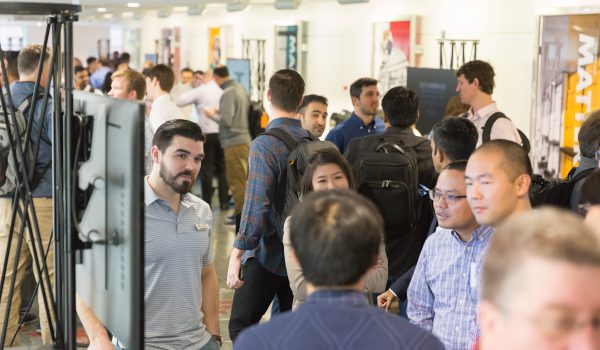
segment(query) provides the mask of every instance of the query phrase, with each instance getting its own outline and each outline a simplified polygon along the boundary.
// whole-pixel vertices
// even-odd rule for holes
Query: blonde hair
[[[594,266],[600,267],[600,237],[587,227],[579,217],[566,211],[548,207],[537,210],[533,210],[510,218],[498,228],[492,239],[486,255],[483,267],[482,286],[482,299],[489,301],[497,305],[501,305],[505,290],[509,290],[506,282],[514,276],[528,258],[535,257],[566,262],[577,265]]]
[[[111,79],[114,80],[118,78],[124,79],[127,83],[127,91],[128,93],[133,90],[135,90],[137,95],[137,99],[141,101],[144,97],[146,92],[146,82],[144,76],[140,73],[134,70],[130,69],[124,69],[115,72],[112,74]]]

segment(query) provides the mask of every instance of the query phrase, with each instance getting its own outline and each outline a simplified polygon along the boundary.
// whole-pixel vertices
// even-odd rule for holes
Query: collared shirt
[[[198,118],[198,123],[204,134],[219,134],[219,123],[211,118],[207,117],[204,112],[204,108],[219,109],[220,102],[223,91],[215,81],[211,79],[211,81],[196,88],[181,94],[175,101],[178,107],[194,103]]]
[[[53,97],[49,95],[43,123],[41,124],[43,104],[43,99],[39,95],[36,104],[34,119],[32,125],[30,140],[33,146],[37,140],[38,129],[41,127],[41,136],[37,158],[35,164],[35,169],[38,174],[43,175],[38,185],[33,191],[33,197],[43,197],[47,198],[53,196],[52,178],[53,174],[52,167],[52,161],[53,117],[54,112],[53,101]],[[10,87],[12,101],[15,109],[23,102],[25,98],[33,94],[34,86],[34,82],[14,82]],[[24,117],[29,118],[29,107],[25,112]]]
[[[102,89],[105,83],[106,77],[111,71],[112,70],[108,67],[99,67],[90,77],[90,82],[93,87],[97,89]]]
[[[211,236],[212,216],[209,205],[190,193],[182,195],[179,209],[176,213],[164,199],[159,198],[149,185],[146,176],[145,183],[145,210],[144,251],[145,287],[144,291],[145,311],[145,349],[198,349],[212,339],[203,322],[202,301],[202,281],[201,276],[202,268],[213,263]]]
[[[385,124],[381,119],[376,118],[366,126],[361,119],[353,112],[349,118],[341,122],[327,134],[326,140],[332,142],[337,146],[341,153],[345,153],[349,144],[352,139],[370,135],[375,135],[383,133],[385,129]]]
[[[511,120],[504,118],[499,118],[493,125],[490,135],[490,140],[499,139],[506,139],[522,145],[522,141],[518,132]],[[475,124],[479,134],[477,146],[478,148],[482,143],[482,135],[485,124],[491,115],[499,111],[495,102],[493,102],[475,112],[470,108],[467,114],[467,118]]]
[[[234,247],[246,251],[241,262],[245,263],[248,258],[255,257],[262,266],[271,273],[281,276],[287,276],[284,259],[283,244],[276,230],[275,223],[277,219],[273,209],[275,205],[274,198],[276,194],[278,178],[282,171],[287,170],[287,159],[289,152],[283,142],[274,137],[264,135],[254,139],[250,145],[248,161],[248,177],[241,219],[240,230],[234,242]],[[275,128],[282,128],[297,140],[307,135],[307,131],[302,129],[300,120],[283,117],[272,120],[267,126],[266,131]]]
[[[439,338],[449,350],[457,349],[470,349],[478,334],[478,328],[476,322],[476,312],[480,291],[480,278],[484,255],[494,230],[487,226],[481,226],[472,233],[472,239],[468,242],[463,242],[455,231],[439,227],[437,231],[427,239],[420,256],[408,290],[408,305],[407,312],[408,316],[413,323],[431,332]]]
[[[163,94],[158,97],[153,101],[149,115],[149,120],[151,128],[153,133],[165,122],[169,120],[176,119],[185,119],[183,113],[171,99],[171,96],[168,94]]]

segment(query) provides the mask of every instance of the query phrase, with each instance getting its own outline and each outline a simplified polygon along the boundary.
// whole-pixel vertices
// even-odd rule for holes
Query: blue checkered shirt
[[[276,219],[273,209],[273,200],[277,185],[277,180],[280,172],[287,169],[287,159],[289,152],[283,142],[272,136],[261,136],[253,140],[250,146],[248,162],[248,176],[239,232],[234,243],[234,247],[246,251],[243,256],[242,263],[246,262],[248,258],[255,257],[260,264],[271,273],[281,276],[287,276],[283,252],[283,244],[274,225]],[[289,133],[294,139],[299,140],[307,134],[306,130],[302,129],[300,120],[282,117],[270,121],[266,129],[279,128]]]
[[[478,334],[478,327],[476,323],[476,311],[480,293],[480,278],[484,255],[494,230],[486,226],[481,226],[472,233],[472,239],[468,242],[463,242],[455,231],[439,227],[435,233],[428,238],[424,245],[408,290],[408,304],[407,313],[412,323],[430,331],[440,339],[448,350],[458,349],[462,350],[471,348]]]

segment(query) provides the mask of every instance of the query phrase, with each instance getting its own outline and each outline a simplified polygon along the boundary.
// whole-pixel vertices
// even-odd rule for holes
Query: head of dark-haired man
[[[440,173],[443,168],[449,163],[460,160],[468,160],[470,156],[475,150],[478,138],[478,133],[476,127],[470,120],[460,117],[449,117],[437,123],[433,126],[431,143],[433,164],[437,173]]]
[[[384,113],[385,121],[393,127],[405,128],[410,127],[417,122],[419,115],[419,99],[417,94],[413,91],[405,88],[400,85],[389,90],[384,96],[382,102],[382,106]]]
[[[478,224],[496,227],[506,219],[514,214],[526,211],[531,209],[529,194],[529,189],[532,177],[532,169],[530,160],[525,150],[518,143],[501,139],[488,142],[479,147],[469,158],[465,174],[465,180],[467,187],[467,198]]]
[[[289,69],[283,69],[276,72],[269,80],[269,87],[267,93],[268,100],[270,100],[272,112],[270,116],[273,118],[283,115],[294,117],[296,112],[301,104],[305,88],[305,82],[301,75],[296,71]]]
[[[327,121],[328,111],[327,113],[328,104],[328,100],[322,96],[312,94],[304,96],[302,103],[298,109],[298,117],[300,118],[303,128],[309,131],[314,135],[318,137],[322,136],[325,130]]]

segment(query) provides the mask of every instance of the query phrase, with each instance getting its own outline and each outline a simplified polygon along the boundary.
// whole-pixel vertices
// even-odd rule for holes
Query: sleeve
[[[232,92],[224,93],[221,98],[220,103],[219,118],[221,122],[228,126],[231,126],[235,115],[236,104],[235,99]]]
[[[428,331],[432,331],[434,315],[433,309],[434,297],[430,289],[426,279],[426,269],[428,244],[426,243],[420,256],[407,292],[408,300],[407,314],[411,322]]]
[[[274,195],[277,183],[278,165],[278,159],[273,151],[272,146],[267,143],[267,135],[256,139],[251,143],[248,160],[248,176],[241,219],[240,229],[234,242],[234,247],[243,250],[251,250],[258,246],[259,240],[264,232],[268,230],[267,223],[269,220],[271,200]]]
[[[416,266],[414,266],[407,271],[389,287],[393,294],[401,300],[407,299],[407,291],[414,273]]]
[[[341,153],[345,152],[344,151],[344,144],[343,139],[340,134],[338,129],[334,128],[328,133],[326,137],[326,141],[330,141],[330,142],[334,143]]]
[[[379,248],[379,253],[377,263],[374,268],[368,274],[365,281],[365,293],[383,293],[386,287],[388,276],[388,259],[385,250],[385,244],[382,243]]]
[[[522,141],[518,132],[512,121],[506,118],[498,118],[494,123],[490,135],[490,140],[499,139],[504,139],[515,142],[522,145]]]
[[[198,102],[201,98],[201,93],[200,88],[197,88],[190,90],[183,93],[177,97],[174,101],[177,106],[181,107],[194,103]]]
[[[364,147],[364,149],[360,149],[360,147],[356,147],[359,139],[352,139],[349,143],[344,154],[344,156],[348,162],[355,178],[357,181],[358,169],[360,161],[360,155],[364,155],[367,147]]]
[[[301,267],[296,260],[292,258],[292,247],[290,235],[290,222],[291,217],[289,217],[285,220],[284,227],[284,234],[283,238],[284,252],[285,263],[289,281],[290,287],[294,295],[295,299],[301,302],[304,302],[306,298],[306,282]]]
[[[45,133],[49,143],[52,143],[53,137],[53,102],[52,104],[51,99],[49,96],[46,112],[46,116],[44,121],[43,128],[45,128]],[[41,114],[41,109],[39,111]]]

